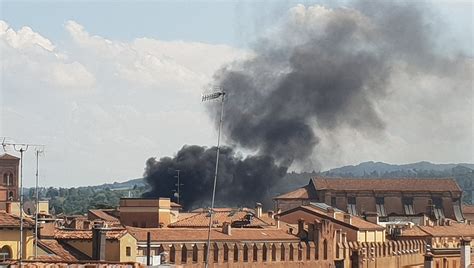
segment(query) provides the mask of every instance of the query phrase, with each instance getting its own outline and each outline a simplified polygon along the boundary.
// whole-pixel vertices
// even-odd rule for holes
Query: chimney
[[[461,254],[461,268],[466,268],[471,267],[471,246],[470,248],[471,239],[469,238],[462,238],[461,241],[461,250],[460,248]]]
[[[266,213],[268,213],[268,217],[273,219],[274,215],[274,211],[272,210],[270,210]]]
[[[303,220],[302,218],[298,220],[298,226],[297,235],[300,239],[304,240],[307,239],[307,233],[304,228],[305,224],[304,218]]]
[[[432,268],[433,266],[433,254],[430,252],[429,252],[424,255],[424,268]]]
[[[225,234],[230,236],[231,234],[231,224],[229,222],[225,222],[223,223],[222,232]]]
[[[92,259],[101,261],[105,260],[105,256],[106,236],[106,230],[102,228],[101,224],[94,224],[92,231],[93,232],[92,237]]]
[[[350,214],[344,214],[344,219],[343,219],[345,223],[352,224],[352,215]]]
[[[12,208],[11,202],[6,202],[6,213],[11,214]]]
[[[379,224],[379,217],[377,213],[375,212],[365,212],[364,215],[365,213],[364,217],[365,215],[365,220],[372,223]]]
[[[256,210],[256,215],[259,219],[262,215],[262,204],[260,203],[256,203],[255,212]]]
[[[280,217],[279,215],[275,215],[274,217],[275,223],[277,229],[280,229]]]
[[[329,217],[335,218],[335,211],[333,207],[329,207],[325,210],[327,210],[327,213]]]

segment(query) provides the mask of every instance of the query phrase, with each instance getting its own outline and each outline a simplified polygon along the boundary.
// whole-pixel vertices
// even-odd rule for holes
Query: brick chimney
[[[329,207],[325,210],[327,210],[327,213],[329,217],[335,218],[335,211],[333,207]]]
[[[345,223],[352,224],[352,215],[350,214],[344,214],[344,216],[343,220]]]
[[[268,217],[273,219],[274,215],[274,211],[272,210],[270,210],[266,213],[268,213]]]
[[[105,260],[106,246],[106,231],[102,226],[101,224],[94,224],[93,228],[92,229],[92,259],[101,261]]]
[[[432,268],[433,266],[433,254],[430,252],[429,252],[424,255],[424,266],[422,267],[427,268]]]
[[[231,231],[231,224],[228,222],[224,222],[222,228],[222,232],[225,234],[230,236],[231,234],[232,236]]]
[[[471,267],[471,246],[470,248],[471,239],[469,238],[462,238],[461,241],[461,250],[460,248],[461,254],[461,268],[467,268]]]
[[[366,221],[371,222],[377,224],[379,224],[379,217],[377,213],[375,212],[366,212],[364,213],[365,219]]]
[[[256,213],[256,217],[260,218],[262,215],[262,204],[260,203],[256,203],[255,211]]]
[[[280,229],[280,217],[279,215],[275,215],[274,217],[275,223],[277,229]]]
[[[304,240],[307,239],[308,235],[304,228],[305,224],[304,218],[303,220],[302,218],[298,220],[298,228],[297,235],[300,239]]]

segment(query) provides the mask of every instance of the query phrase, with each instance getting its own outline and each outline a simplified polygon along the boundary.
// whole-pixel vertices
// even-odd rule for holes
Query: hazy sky
[[[98,184],[136,178],[142,175],[146,159],[152,156],[158,157],[172,155],[185,144],[214,145],[216,141],[215,129],[199,99],[203,88],[212,81],[212,75],[221,65],[252,55],[252,45],[257,38],[275,29],[288,14],[288,10],[300,3],[308,6],[319,4],[332,8],[351,5],[348,1],[325,3],[316,1],[163,1],[0,1],[0,62],[2,66],[0,90],[0,136],[19,142],[41,143],[46,145],[46,152],[41,158],[42,186],[72,186]],[[371,160],[395,163],[405,163],[425,160],[438,163],[457,162],[474,162],[474,122],[472,64],[473,51],[474,7],[472,2],[438,1],[427,4],[432,7],[433,16],[442,26],[439,32],[440,48],[446,52],[461,51],[464,56],[471,59],[471,66],[466,70],[470,75],[453,80],[440,77],[425,77],[415,80],[398,74],[396,85],[399,89],[389,93],[376,107],[387,123],[383,136],[371,137],[350,129],[342,130],[337,136],[318,133],[323,138],[315,156],[316,170]],[[25,168],[25,185],[30,186],[34,183],[34,153],[31,149],[26,155]]]

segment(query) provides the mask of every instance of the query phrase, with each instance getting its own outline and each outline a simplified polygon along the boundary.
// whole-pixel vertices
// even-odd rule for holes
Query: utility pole
[[[216,87],[217,91],[213,93],[207,94],[202,96],[202,100],[203,102],[221,98],[221,107],[219,123],[218,132],[217,146],[216,159],[215,174],[214,178],[212,196],[211,203],[211,207],[209,210],[209,220],[208,233],[207,242],[205,266],[207,268],[209,267],[210,239],[214,209],[215,196],[216,188],[216,184],[218,176],[219,159],[220,149],[221,128],[222,128],[224,108],[225,93],[222,87]]]
[[[38,224],[39,204],[39,155],[44,152],[42,149],[36,148],[36,172],[35,193],[35,199],[36,203],[35,216],[35,246],[34,253],[35,259],[37,259],[38,249]]]
[[[181,184],[180,181],[180,170],[175,170],[177,173],[178,174],[173,177],[177,178],[177,183],[174,185],[177,186],[177,190],[175,190],[175,194],[174,194],[177,199],[177,203],[180,204],[180,196],[181,198],[180,191],[180,186],[182,186],[185,184]]]
[[[41,148],[42,152],[44,149],[44,145],[23,143],[18,143],[7,141],[6,137],[2,137],[2,148],[6,153],[7,146],[12,146],[15,151],[20,153],[20,174],[19,179],[20,207],[20,237],[19,260],[19,266],[22,267],[23,249],[24,245],[23,228],[23,200],[23,165],[24,157],[23,159],[24,154],[30,147]]]

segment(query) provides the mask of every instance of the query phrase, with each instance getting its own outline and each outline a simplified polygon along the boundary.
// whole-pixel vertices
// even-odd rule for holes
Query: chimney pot
[[[270,210],[266,213],[268,213],[268,217],[269,217],[273,219],[274,215],[274,211],[272,210]]]
[[[350,214],[344,214],[344,222],[350,224],[352,224],[352,215]]]
[[[280,216],[279,215],[275,215],[274,220],[275,218],[275,224],[277,229],[280,229]]]
[[[256,213],[256,215],[259,219],[262,215],[262,204],[260,203],[256,203],[256,208],[255,206]]]
[[[223,223],[222,232],[225,234],[230,236],[231,234],[231,224],[229,222],[225,222]]]

